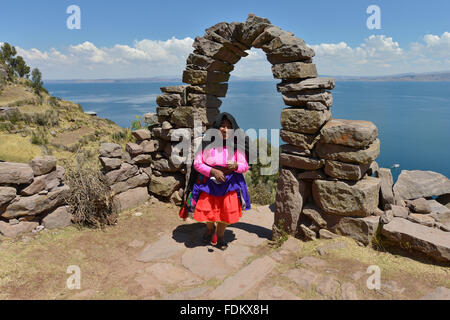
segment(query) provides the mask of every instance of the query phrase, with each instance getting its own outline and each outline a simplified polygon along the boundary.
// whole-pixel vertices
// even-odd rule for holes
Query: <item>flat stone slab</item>
[[[341,289],[341,299],[346,300],[358,300],[358,297],[356,287],[355,285],[349,282],[346,282],[342,284]]]
[[[383,226],[381,233],[389,239],[398,243],[409,243],[410,247],[413,249],[424,253],[439,261],[450,261],[450,233],[442,231],[438,229],[429,227],[416,223],[411,222],[405,219],[394,217],[391,222]]]
[[[156,242],[149,245],[144,249],[140,255],[137,260],[141,262],[149,262],[158,260],[162,259],[166,259],[184,250],[185,248],[184,244],[176,241],[169,235],[164,235]]]
[[[292,269],[282,274],[282,275],[286,277],[297,284],[299,287],[306,291],[312,290],[312,286],[316,284],[316,281],[319,277],[319,275],[309,270],[302,268],[295,268],[297,269]]]
[[[275,268],[276,262],[268,256],[265,256],[254,261],[250,264],[239,271],[234,275],[228,278],[211,293],[210,298],[218,300],[230,300],[239,297],[251,289],[257,286],[260,282],[264,280],[269,273]]]
[[[182,257],[182,265],[193,273],[197,275],[205,280],[208,280],[213,278],[222,279],[235,270],[235,266],[227,264],[226,256],[220,252],[214,250],[209,253],[207,247],[195,247],[185,252]],[[231,249],[231,245],[227,250]]]
[[[321,131],[321,140],[325,143],[342,145],[359,148],[367,147],[370,144],[378,137],[378,129],[372,122],[357,120],[333,119],[325,124]]]
[[[435,196],[439,196],[445,194],[450,193],[450,180],[442,174],[430,171],[412,170],[414,171],[403,170],[400,174],[397,181],[394,186],[394,191],[395,197],[403,200],[423,198]]]
[[[258,300],[301,300],[299,297],[281,287],[277,286],[273,286],[275,287],[266,287],[259,290],[258,296]]]
[[[326,261],[315,257],[307,256],[302,258],[298,261],[302,264],[311,267],[322,267],[327,265],[327,263]]]
[[[439,287],[434,290],[423,297],[422,296],[421,300],[450,300],[450,289],[445,287]]]
[[[207,294],[211,289],[208,287],[196,287],[196,288],[174,293],[163,297],[164,300],[190,300],[198,298],[207,295]]]
[[[329,276],[324,276],[320,278],[320,279],[317,283],[316,287],[316,291],[320,294],[327,297],[331,298],[335,298],[338,290],[340,286],[339,282],[333,278]]]
[[[156,263],[146,268],[145,272],[153,275],[160,282],[167,285],[172,285],[177,284],[180,286],[184,286],[199,285],[204,281],[186,269],[179,267],[173,265],[169,263]]]

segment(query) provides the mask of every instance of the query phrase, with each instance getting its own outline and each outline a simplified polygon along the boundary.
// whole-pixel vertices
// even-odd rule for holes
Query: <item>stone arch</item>
[[[369,176],[380,150],[377,127],[371,122],[332,119],[330,108],[333,102],[331,91],[335,85],[332,78],[319,78],[313,59],[314,51],[301,39],[290,32],[273,25],[268,19],[250,14],[245,22],[219,23],[207,29],[203,37],[196,37],[193,45],[194,50],[187,59],[187,65],[181,80],[187,85],[165,87],[161,88],[162,94],[157,97],[157,113],[148,116],[152,136],[156,138],[158,151],[153,158],[153,173],[149,189],[151,193],[180,202],[186,177],[190,169],[186,164],[176,165],[169,157],[176,142],[171,142],[171,137],[180,129],[192,130],[195,117],[199,118],[206,127],[212,123],[228,90],[228,81],[236,63],[248,55],[245,51],[253,47],[262,49],[272,65],[273,77],[281,81],[276,88],[281,94],[286,107],[281,114],[281,139],[288,144],[281,146],[280,163],[280,174],[276,198],[274,230],[277,234],[281,227],[294,235],[308,238],[316,236],[320,228],[332,228],[334,219],[323,220],[326,215],[335,216],[365,217],[374,213],[378,206],[380,183],[378,179]],[[160,193],[159,187],[166,184],[172,186]]]

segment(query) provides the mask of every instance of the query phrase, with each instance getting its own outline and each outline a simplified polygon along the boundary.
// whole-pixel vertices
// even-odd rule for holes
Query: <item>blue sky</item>
[[[269,19],[273,24],[291,32],[303,39],[316,50],[319,73],[367,75],[450,70],[450,35],[449,0],[410,1],[399,0],[293,1],[171,1],[154,1],[54,0],[26,1],[18,0],[2,3],[0,14],[0,42],[8,42],[16,46],[30,64],[41,68],[46,78],[71,78],[138,77],[179,74],[184,67],[185,59],[192,49],[192,39],[203,34],[205,29],[219,22],[245,21],[249,12]],[[243,60],[237,64],[236,74],[266,75],[271,66],[264,61],[261,50],[255,50],[248,61]],[[81,30],[70,30],[66,28],[67,13],[65,8],[74,4],[81,8]],[[370,30],[366,27],[367,7],[374,4],[381,8],[381,30]],[[131,51],[137,54],[134,59],[119,56]],[[258,67],[262,62],[267,65],[258,74]],[[120,63],[129,64],[129,68],[116,66]],[[158,56],[151,56],[155,51],[161,51]],[[385,54],[387,63],[380,62]],[[360,66],[351,66],[352,61]],[[335,67],[337,62],[342,68]]]

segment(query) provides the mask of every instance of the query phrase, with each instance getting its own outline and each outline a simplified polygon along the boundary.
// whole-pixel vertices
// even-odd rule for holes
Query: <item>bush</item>
[[[262,205],[266,205],[274,203],[276,194],[277,184],[279,174],[278,172],[274,175],[261,175],[261,168],[266,167],[261,164],[258,158],[258,163],[252,165],[250,170],[245,175],[250,197],[252,202],[258,204]],[[271,153],[271,145],[265,141],[258,141],[257,144],[267,143],[268,156],[270,157]],[[279,154],[279,149],[275,151]]]
[[[69,205],[74,209],[73,213],[74,221],[77,225],[93,228],[102,228],[108,225],[114,225],[117,221],[117,209],[112,200],[110,189],[105,180],[105,177],[97,168],[89,166],[83,155],[77,155],[76,166],[66,166],[66,172],[65,176],[67,185],[71,188],[70,194],[66,200]]]
[[[37,130],[32,132],[31,135],[31,143],[37,145],[47,145],[48,143],[47,135],[44,129],[38,128]]]

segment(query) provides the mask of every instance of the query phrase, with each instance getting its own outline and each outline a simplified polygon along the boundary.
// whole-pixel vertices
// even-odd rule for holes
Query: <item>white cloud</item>
[[[47,51],[41,51],[35,48],[27,49],[17,48],[18,53],[33,67],[39,67],[47,79],[67,79],[82,78],[86,79],[101,78],[114,78],[168,76],[182,75],[188,55],[194,50],[192,46],[194,39],[190,38],[178,39],[173,37],[165,41],[145,39],[133,42],[133,45],[119,44],[109,47],[99,47],[88,41],[70,46],[64,49],[51,48]],[[319,73],[333,75],[377,75],[410,72],[422,72],[444,70],[450,70],[450,32],[445,32],[441,35],[426,34],[420,42],[412,43],[407,47],[403,48],[393,38],[383,35],[373,35],[367,38],[359,45],[355,47],[349,46],[346,42],[313,44],[311,46],[316,52],[315,60]],[[236,65],[232,75],[243,77],[248,76],[271,76],[271,65],[266,59],[265,53],[260,49],[250,49],[248,57],[243,58]]]

